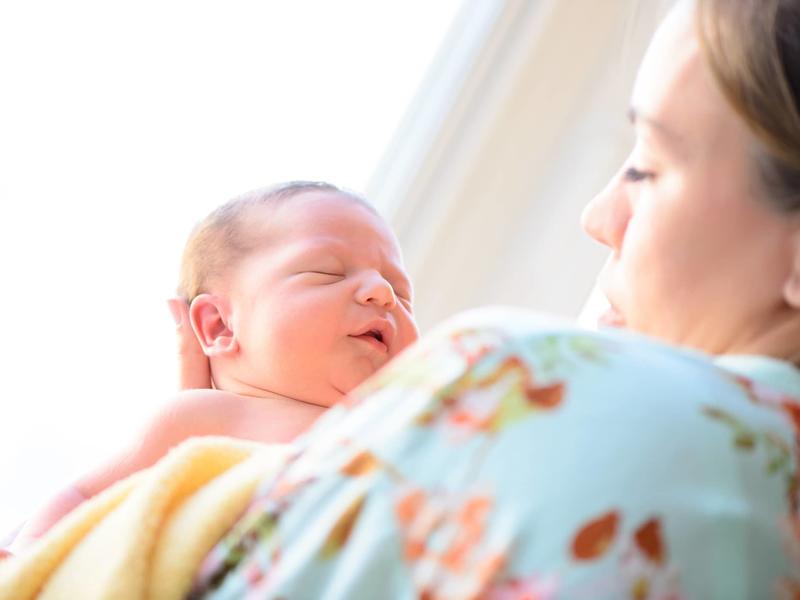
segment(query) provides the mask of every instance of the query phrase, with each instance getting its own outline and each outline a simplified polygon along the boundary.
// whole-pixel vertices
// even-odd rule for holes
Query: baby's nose
[[[367,278],[359,289],[357,297],[357,301],[362,304],[374,304],[391,309],[396,303],[396,297],[392,286],[381,275],[374,275]]]

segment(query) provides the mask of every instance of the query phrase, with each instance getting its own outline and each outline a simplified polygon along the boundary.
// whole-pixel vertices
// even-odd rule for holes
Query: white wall
[[[367,192],[397,227],[417,289],[417,310],[423,329],[461,308],[487,303],[512,303],[573,316],[582,304],[605,252],[582,236],[576,221],[582,207],[626,155],[630,137],[624,115],[632,76],[661,0],[465,0],[438,54],[436,50],[462,0],[352,0],[234,1],[223,3],[153,0],[124,4],[87,0],[67,2],[0,3],[0,303],[6,343],[0,346],[0,535],[26,515],[32,504],[116,448],[173,387],[172,327],[163,300],[172,292],[180,249],[191,225],[215,205],[244,190],[269,182],[297,178],[326,179]]]
[[[581,232],[578,223],[583,206],[601,188],[627,155],[632,137],[626,117],[630,88],[640,56],[665,3],[658,0],[509,0],[502,2],[469,1],[390,149],[373,177],[370,195],[393,215],[417,290],[417,313],[423,330],[457,310],[488,303],[514,304],[567,316],[576,316],[584,303],[607,252]],[[478,34],[462,36],[470,28]],[[472,62],[465,70],[464,56]]]
[[[173,389],[172,325],[164,301],[174,289],[180,250],[190,227],[212,208],[240,192],[275,181],[299,178],[325,179],[362,190],[436,50],[461,0],[384,0],[200,1],[148,0],[124,3],[87,0],[0,2],[0,311],[5,342],[0,347],[0,537],[29,512],[31,505],[109,453],[135,432],[137,423]]]

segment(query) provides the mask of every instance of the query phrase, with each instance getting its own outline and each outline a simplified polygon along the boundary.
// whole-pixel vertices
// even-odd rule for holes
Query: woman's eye
[[[640,170],[634,167],[629,167],[624,171],[623,177],[626,181],[634,183],[645,181],[653,178],[653,173],[645,171]]]

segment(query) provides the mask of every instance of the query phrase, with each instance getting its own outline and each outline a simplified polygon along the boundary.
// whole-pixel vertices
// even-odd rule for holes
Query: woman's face
[[[582,220],[587,233],[614,251],[598,281],[613,307],[604,321],[629,328],[678,344],[691,346],[712,353],[772,351],[761,347],[765,333],[792,313],[782,294],[792,270],[793,246],[796,241],[796,221],[774,211],[760,191],[751,155],[752,137],[745,125],[717,89],[695,33],[693,9],[682,2],[659,29],[640,68],[632,98],[630,112],[636,135],[635,147],[620,171],[587,207]]]

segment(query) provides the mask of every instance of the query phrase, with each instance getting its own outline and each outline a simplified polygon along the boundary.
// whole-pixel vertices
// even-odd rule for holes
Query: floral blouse
[[[551,324],[524,311],[498,310],[471,312],[447,323],[403,354],[353,393],[348,404],[333,409],[303,438],[278,474],[266,479],[241,520],[207,557],[194,583],[193,598],[378,599],[632,599],[636,600],[800,598],[800,480],[798,476],[798,432],[800,428],[800,373],[787,363],[761,357],[728,357],[717,361],[623,331],[592,332]]]

